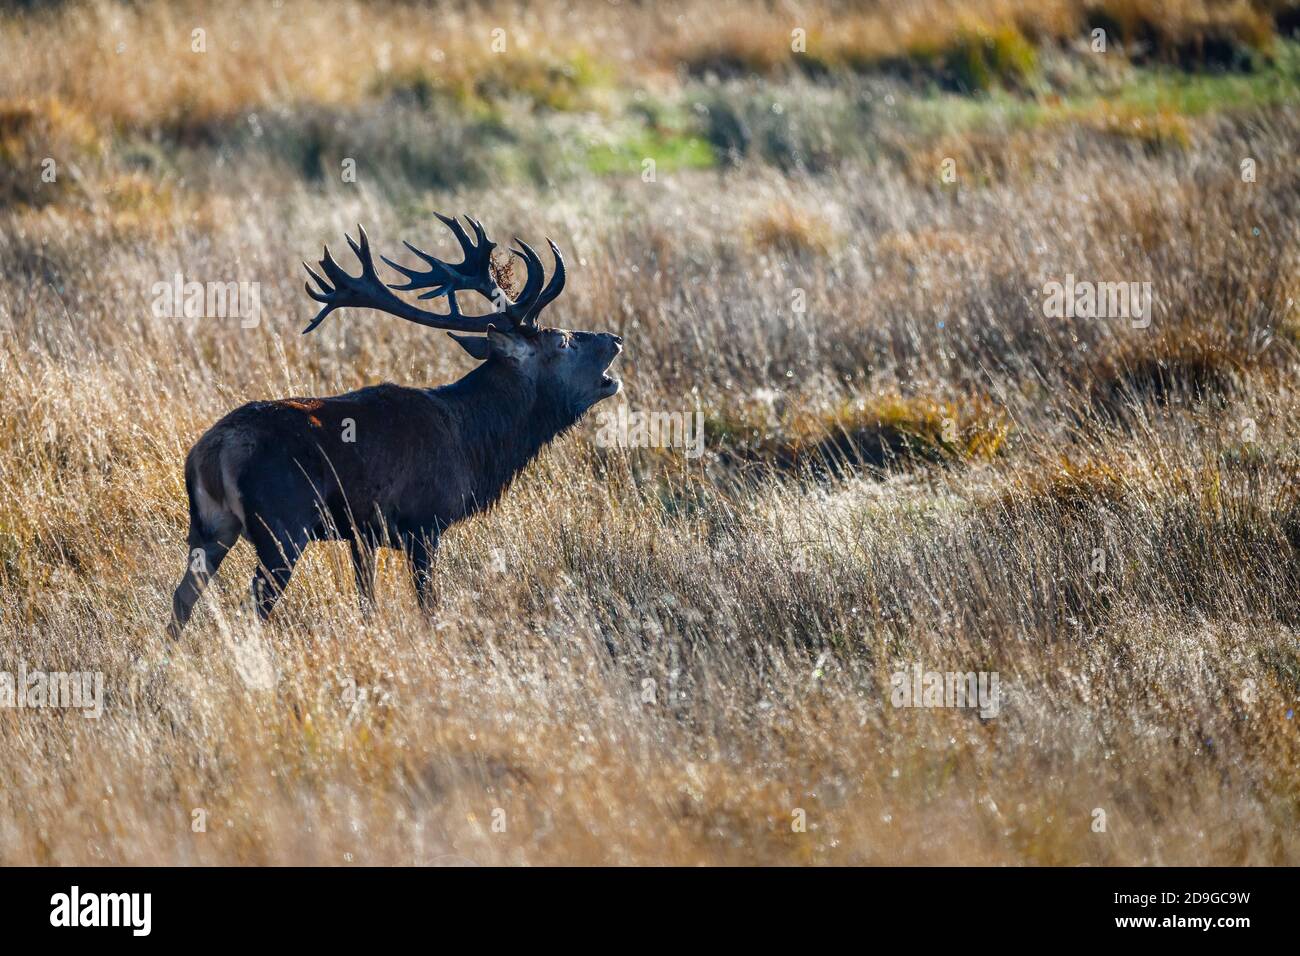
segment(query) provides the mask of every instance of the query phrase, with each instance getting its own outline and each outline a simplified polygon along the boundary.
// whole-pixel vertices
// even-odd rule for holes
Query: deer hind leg
[[[192,516],[188,538],[189,550],[186,569],[173,595],[172,614],[166,630],[168,637],[177,639],[191,616],[194,607],[209,582],[230,550],[238,540],[241,530],[240,522],[234,514],[222,512],[215,521],[205,521],[196,515]]]
[[[258,566],[251,583],[252,601],[260,619],[264,621],[268,618],[288,584],[294,568],[309,539],[306,529],[292,533],[286,525],[268,527],[255,518],[250,523],[258,526],[247,528],[247,534],[256,549]]]

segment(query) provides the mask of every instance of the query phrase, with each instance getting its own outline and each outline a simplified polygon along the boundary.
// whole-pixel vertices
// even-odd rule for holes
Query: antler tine
[[[391,260],[385,256],[381,256],[382,261],[390,267],[407,277],[407,285],[389,284],[390,288],[400,291],[410,291],[429,287],[431,275],[440,270],[442,283],[418,297],[422,299],[433,298],[447,293],[454,281],[454,276],[448,266],[444,263],[406,241],[402,243],[413,253],[423,259],[431,268],[424,273]]]
[[[340,277],[345,280],[350,279],[332,258],[327,245],[324,245],[322,258],[319,262],[319,266],[329,279],[329,283],[304,261],[303,266],[321,291],[314,291],[308,283],[304,284],[307,294],[313,299],[325,305],[303,331],[303,335],[317,328],[329,314],[341,305],[336,299],[336,293],[340,283]],[[347,237],[350,245],[356,248],[350,237]],[[365,268],[363,263],[363,278],[365,275]],[[363,242],[363,249],[367,245]]]
[[[305,289],[308,295],[315,300],[321,302],[328,302],[328,294],[331,288],[322,277],[317,274],[304,260],[302,264],[304,268],[315,282],[321,291],[313,290],[310,283],[304,283]]]
[[[466,262],[477,249],[461,224],[458,217],[448,217],[436,212],[433,214],[442,222],[450,228],[466,255]],[[479,235],[481,242],[486,241],[486,235],[482,233],[481,227],[477,227],[476,231]],[[474,221],[470,219],[471,224],[474,225]]]
[[[368,236],[363,226],[358,224],[359,245],[349,234],[345,233],[345,239],[357,257],[366,273],[373,274],[375,269],[370,251]]]
[[[485,247],[488,252],[496,247],[496,243],[489,239],[484,228],[479,220],[466,215],[466,219],[474,230],[479,248]]]
[[[408,241],[403,240],[403,245],[411,252],[421,259],[430,267],[430,271],[422,272],[403,265],[392,260],[385,256],[381,256],[382,260],[392,268],[403,273],[412,284],[409,288],[422,288],[427,286],[414,284],[428,279],[431,273],[440,272],[449,278],[445,281],[451,281],[455,274],[452,267],[448,264],[415,246]],[[395,285],[390,285],[391,288],[399,288]],[[401,291],[409,291],[408,288]]]
[[[566,282],[566,270],[561,252],[558,247],[551,239],[547,238],[547,242],[553,256],[555,266],[550,279],[545,288],[530,304],[524,319],[528,323],[535,326],[540,312],[562,292]]]
[[[514,301],[518,309],[517,317],[511,316],[517,326],[526,318],[529,308],[541,290],[544,277],[544,267],[539,256],[525,241],[515,237],[518,248],[511,251],[525,261],[526,277],[525,285]]]

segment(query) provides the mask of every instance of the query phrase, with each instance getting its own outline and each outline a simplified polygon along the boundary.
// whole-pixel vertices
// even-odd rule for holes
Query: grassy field
[[[1290,1],[918,0],[794,8],[729,0],[675,4],[142,3],[23,3],[0,22],[0,670],[102,673],[103,714],[0,706],[0,864],[1300,864],[1300,363],[1300,39]],[[624,336],[622,403],[632,412],[702,413],[705,449],[608,447],[594,418],[550,448],[497,507],[444,537],[436,617],[421,615],[398,553],[381,557],[378,613],[360,616],[345,546],[314,545],[267,627],[244,612],[253,551],[239,544],[179,644],[161,636],[187,553],[183,455],[211,422],[248,399],[335,393],[378,381],[443,384],[472,365],[445,337],[375,313],[341,313],[309,337],[300,263],[359,222],[390,256],[402,239],[450,255],[434,210],[474,214],[500,239],[553,237],[568,255],[570,284],[548,320]],[[922,670],[997,674],[998,710],[894,707],[893,674]],[[159,316],[155,284],[255,282],[258,316]],[[1046,300],[1068,281],[1149,284],[1145,317],[1064,315]]]

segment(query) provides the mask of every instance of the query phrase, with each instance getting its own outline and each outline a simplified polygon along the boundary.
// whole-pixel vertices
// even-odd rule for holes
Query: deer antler
[[[547,239],[555,261],[555,270],[543,289],[544,268],[535,251],[521,240],[515,239],[519,247],[510,251],[525,261],[527,275],[524,287],[516,299],[510,299],[491,274],[491,253],[496,246],[478,221],[466,216],[476,238],[472,240],[457,219],[434,213],[451,230],[461,246],[464,258],[459,264],[449,264],[405,242],[406,247],[430,267],[424,271],[403,266],[382,256],[383,262],[406,276],[406,285],[385,285],[377,276],[364,229],[359,226],[360,244],[344,235],[363,268],[360,276],[350,276],[334,261],[326,246],[320,266],[328,282],[304,263],[304,267],[319,286],[319,292],[306,285],[307,294],[325,305],[304,331],[311,332],[335,309],[349,307],[377,309],[420,325],[463,332],[482,333],[501,316],[516,330],[528,335],[536,334],[539,312],[559,295],[565,285],[565,267],[558,247]],[[483,316],[465,316],[460,310],[454,293],[473,290],[492,302],[496,313]],[[405,291],[430,290],[419,296],[420,300],[447,296],[449,312],[442,314],[417,308],[388,290]]]

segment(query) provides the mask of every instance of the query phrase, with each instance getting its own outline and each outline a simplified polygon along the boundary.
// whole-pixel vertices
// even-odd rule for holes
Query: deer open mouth
[[[622,344],[621,339],[614,338],[613,353],[610,357],[603,372],[598,380],[597,387],[602,398],[610,397],[618,393],[621,388],[621,382],[609,373],[609,368],[622,350]]]

